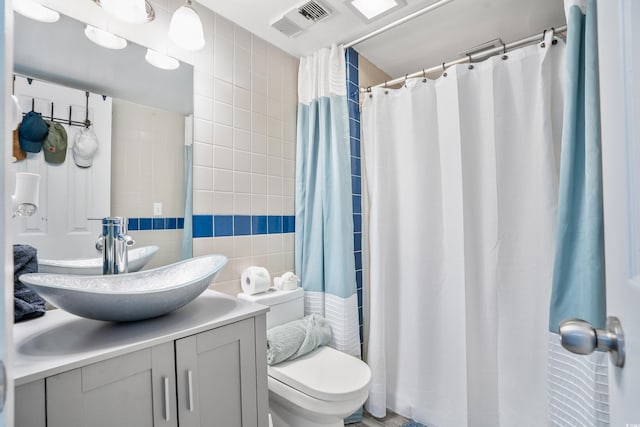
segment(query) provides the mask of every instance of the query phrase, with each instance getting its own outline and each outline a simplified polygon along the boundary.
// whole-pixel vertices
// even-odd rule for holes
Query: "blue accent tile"
[[[214,215],[214,225],[215,237],[229,236],[233,236],[233,216],[229,215]]]
[[[360,232],[354,232],[354,251],[361,251],[362,249],[362,233]]]
[[[356,281],[357,289],[361,290],[362,288],[363,278],[363,274],[362,270],[358,270],[357,272],[356,270]]]
[[[354,253],[355,263],[355,269],[358,270],[362,270],[362,253],[360,252],[356,252]]]
[[[152,219],[150,218],[139,218],[139,230],[151,230],[152,228]]]
[[[267,234],[267,216],[262,215],[260,216],[252,216],[252,234],[256,235],[263,234]]]
[[[362,232],[362,216],[359,214],[355,214],[353,215],[354,229],[354,233],[358,233]]]
[[[350,136],[359,140],[360,140],[360,123],[354,119],[350,119],[349,122]]]
[[[251,235],[251,216],[245,215],[234,215],[234,226],[233,230],[234,236],[242,236]]]
[[[347,98],[348,100],[359,101],[359,87],[358,85],[348,81],[347,86]],[[353,118],[355,117],[350,117]]]
[[[360,158],[360,141],[352,136],[350,139],[350,148],[351,156],[354,156]]]
[[[353,212],[354,214],[358,214],[362,213],[362,209],[361,196],[357,195],[352,195],[352,206]]]
[[[358,65],[356,64],[349,64],[347,65],[348,73],[348,79],[349,81],[357,86],[359,86],[359,74]]]
[[[127,227],[129,231],[134,231],[139,230],[139,219],[137,218],[128,218],[128,223]]]
[[[345,52],[346,60],[348,63],[352,64],[357,67],[358,67],[358,54],[352,47],[348,47]]]
[[[295,216],[283,216],[283,233],[291,233],[295,231]]]
[[[361,163],[360,158],[352,156],[350,157],[351,161],[351,171],[352,175],[361,176]]]
[[[271,234],[278,233],[282,233],[282,217],[280,216],[268,216],[268,220],[267,218],[268,224],[268,233]]]
[[[356,176],[352,176],[352,194],[359,195],[361,194],[361,178]]]
[[[348,111],[349,117],[359,117],[359,106],[358,102],[352,99],[351,98],[348,102]]]
[[[176,229],[177,227],[177,218],[166,218],[165,221],[165,228],[168,229]]]
[[[165,219],[163,218],[153,218],[152,223],[153,230],[164,230],[165,228]]]
[[[213,215],[193,215],[193,237],[196,238],[213,237]]]
[[[177,219],[177,229],[184,229],[184,218],[180,217],[178,218]]]
[[[358,309],[359,325],[363,325],[363,313],[361,305],[360,307],[359,305]]]

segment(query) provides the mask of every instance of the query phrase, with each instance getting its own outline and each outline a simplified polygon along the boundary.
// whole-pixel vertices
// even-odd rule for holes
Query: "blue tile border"
[[[265,215],[193,215],[193,238],[222,237],[272,234],[291,233],[295,232],[295,216]]]
[[[127,217],[128,227],[128,231],[142,231],[165,230],[184,229],[184,218],[180,217],[155,217],[147,218]]]

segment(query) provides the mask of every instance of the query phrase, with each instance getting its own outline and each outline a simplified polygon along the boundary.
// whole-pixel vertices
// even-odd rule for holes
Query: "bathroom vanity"
[[[15,356],[13,362],[16,427],[106,427],[185,426],[264,427],[268,426],[268,404],[266,350],[266,307],[207,290],[193,302],[174,312],[156,319],[127,323],[109,323],[81,318],[60,310],[49,311],[44,317],[14,325]]]

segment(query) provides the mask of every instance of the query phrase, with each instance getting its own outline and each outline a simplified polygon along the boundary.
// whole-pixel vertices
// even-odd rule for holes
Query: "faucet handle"
[[[95,245],[96,250],[102,252],[104,247],[104,236],[99,234]]]
[[[129,235],[128,234],[123,236],[123,240],[124,240],[127,247],[133,246],[135,244],[135,240]]]

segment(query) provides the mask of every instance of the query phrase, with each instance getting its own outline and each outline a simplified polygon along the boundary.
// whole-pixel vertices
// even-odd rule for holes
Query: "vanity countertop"
[[[211,290],[206,290],[201,296],[180,309],[161,317],[142,321],[126,323],[115,323],[91,320],[79,317],[58,309],[48,311],[43,317],[13,325],[14,352],[12,364],[12,373],[16,386],[120,355],[199,333],[208,330],[260,315],[268,311],[268,307],[242,300]]]

